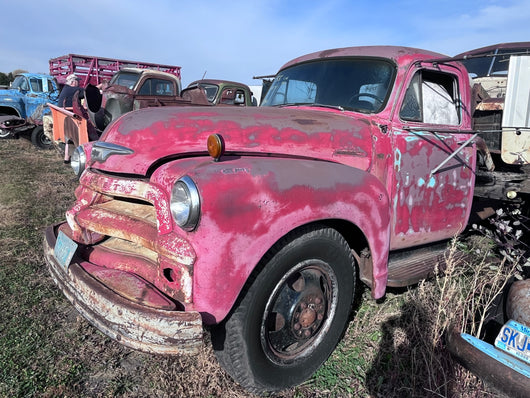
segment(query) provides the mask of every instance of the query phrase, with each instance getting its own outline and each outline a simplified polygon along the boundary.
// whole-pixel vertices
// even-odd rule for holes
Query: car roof
[[[442,58],[447,58],[447,55],[425,50],[410,47],[396,46],[357,46],[355,47],[346,47],[320,51],[301,56],[290,61],[283,66],[280,70],[284,69],[295,64],[303,62],[307,62],[318,59],[330,58],[353,57],[368,57],[385,58],[394,60],[397,64],[399,59],[406,57],[413,61]]]

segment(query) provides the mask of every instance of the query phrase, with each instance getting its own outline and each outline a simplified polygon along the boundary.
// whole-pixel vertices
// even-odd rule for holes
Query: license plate
[[[530,328],[510,319],[502,328],[495,341],[495,346],[504,351],[511,354],[527,363],[530,363]]]
[[[54,255],[57,260],[62,267],[67,270],[76,251],[78,246],[76,243],[61,231],[60,231],[57,238],[54,250]]]

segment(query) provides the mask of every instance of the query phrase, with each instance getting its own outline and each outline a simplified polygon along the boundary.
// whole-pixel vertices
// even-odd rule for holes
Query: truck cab
[[[183,95],[188,90],[200,89],[205,91],[208,101],[212,105],[222,105],[245,106],[256,106],[257,103],[249,86],[238,82],[214,79],[202,79],[189,84],[187,88],[183,91]]]
[[[4,138],[10,136],[15,135],[22,131],[29,129],[42,124],[42,115],[50,112],[45,105],[49,102],[53,103],[57,100],[59,91],[56,80],[52,76],[48,75],[29,73],[23,73],[16,76],[10,88],[11,89],[0,90],[0,116],[3,116],[1,123],[5,127],[0,127],[0,137]]]
[[[104,120],[103,125],[98,126],[102,131],[110,122],[123,114],[134,110],[152,106],[158,106],[162,103],[168,104],[173,103],[176,98],[180,96],[181,90],[181,84],[180,77],[173,74],[152,69],[130,68],[123,68],[114,75],[107,86],[103,90],[102,106],[104,110]]]

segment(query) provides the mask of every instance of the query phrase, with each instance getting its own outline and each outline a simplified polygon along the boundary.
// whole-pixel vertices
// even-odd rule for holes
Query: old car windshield
[[[215,85],[216,84],[204,83],[200,83],[199,86],[205,91],[208,101],[212,103],[215,101],[216,96],[219,89],[219,86]]]
[[[17,76],[16,76],[12,84],[11,85],[12,88],[16,89],[20,89],[26,91],[30,90],[29,89],[29,85],[27,80],[25,76],[19,75]]]
[[[138,80],[141,74],[133,72],[127,72],[121,71],[119,72],[113,76],[109,83],[111,85],[117,85],[126,87],[130,89],[133,89]]]
[[[314,61],[296,65],[281,71],[277,74],[262,104],[264,106],[306,105],[335,107],[367,113],[374,113],[380,111],[384,106],[394,75],[395,66],[387,60],[362,58],[349,58],[345,59],[331,59]]]
[[[474,78],[477,78],[491,76],[507,76],[508,74],[510,56],[513,55],[530,54],[530,48],[503,48],[492,51],[483,53],[461,61],[467,69],[469,74]]]

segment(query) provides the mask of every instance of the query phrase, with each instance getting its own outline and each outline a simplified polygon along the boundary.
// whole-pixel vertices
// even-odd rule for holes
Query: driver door
[[[473,195],[475,159],[475,149],[472,143],[473,137],[470,131],[464,131],[462,126],[470,126],[469,115],[462,105],[468,98],[461,98],[461,83],[466,76],[455,74],[455,69],[439,64],[436,68],[414,67],[408,73],[405,88],[400,95],[392,130],[392,142],[394,154],[394,161],[392,173],[392,216],[391,249],[398,249],[451,238],[462,230],[467,224]]]

